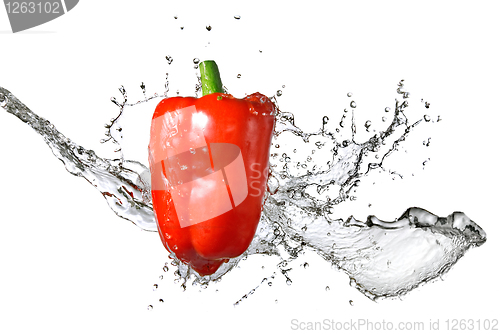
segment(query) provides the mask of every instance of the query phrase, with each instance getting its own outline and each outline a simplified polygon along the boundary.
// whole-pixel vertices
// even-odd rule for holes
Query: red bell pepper
[[[217,66],[212,60],[200,64],[203,97],[174,97],[163,99],[156,107],[152,121],[149,148],[149,160],[152,179],[152,198],[159,234],[165,247],[183,262],[189,265],[201,275],[212,275],[221,264],[242,254],[250,245],[259,223],[269,172],[269,154],[275,119],[276,106],[265,96],[257,92],[240,100],[228,94],[224,94]]]

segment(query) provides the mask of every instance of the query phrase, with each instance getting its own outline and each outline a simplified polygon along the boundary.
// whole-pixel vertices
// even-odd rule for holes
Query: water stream
[[[241,259],[257,254],[265,254],[279,257],[278,271],[291,283],[288,269],[291,262],[296,260],[304,250],[311,250],[349,276],[352,286],[371,299],[400,296],[420,285],[436,278],[448,271],[469,248],[479,246],[486,241],[486,233],[462,212],[454,212],[445,217],[439,217],[421,208],[401,208],[402,216],[394,221],[383,221],[372,215],[363,221],[352,217],[336,217],[335,210],[344,203],[356,200],[355,190],[363,185],[363,178],[376,171],[403,177],[388,167],[387,157],[398,153],[398,149],[417,126],[430,121],[428,114],[411,123],[404,113],[409,105],[409,95],[402,80],[397,87],[397,97],[393,109],[387,108],[383,121],[386,126],[382,131],[373,131],[371,121],[366,121],[363,128],[372,135],[369,139],[358,142],[354,100],[342,113],[338,124],[332,120],[336,116],[327,115],[320,119],[319,129],[314,132],[303,132],[295,123],[293,114],[282,111],[278,112],[270,160],[271,170],[265,204],[258,230],[249,249],[242,255],[225,263],[213,276],[201,277],[170,254],[176,268],[176,276],[185,289],[188,282],[205,285],[218,280],[236,266]],[[144,163],[127,159],[123,149],[123,117],[137,106],[146,104],[152,111],[156,105],[168,92],[146,96],[145,87],[141,85],[145,96],[143,100],[133,103],[128,102],[127,92],[121,87],[122,101],[111,99],[120,110],[108,126],[104,143],[110,142],[117,147],[118,157],[111,159],[103,158],[73,142],[61,133],[47,120],[37,115],[7,90],[0,87],[0,106],[36,131],[71,174],[85,179],[103,195],[111,209],[120,217],[147,231],[156,231],[156,224],[151,201],[149,169]],[[429,147],[429,138],[423,144]]]

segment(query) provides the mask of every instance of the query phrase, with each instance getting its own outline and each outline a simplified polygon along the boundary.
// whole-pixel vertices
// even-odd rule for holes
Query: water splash
[[[320,128],[315,132],[304,132],[295,124],[293,113],[278,112],[270,161],[271,170],[264,208],[259,227],[251,245],[245,253],[221,266],[214,275],[201,277],[170,254],[176,280],[186,289],[188,281],[204,287],[212,281],[218,281],[242,260],[254,254],[264,254],[280,257],[278,272],[291,284],[290,263],[298,259],[306,248],[312,250],[351,277],[351,285],[371,299],[399,296],[447,272],[469,248],[479,246],[486,241],[486,233],[464,214],[457,211],[443,218],[419,208],[408,208],[400,218],[392,222],[384,222],[370,215],[365,222],[349,217],[346,221],[334,217],[335,211],[342,203],[355,200],[354,194],[364,178],[375,170],[403,177],[399,172],[387,168],[387,158],[398,150],[413,129],[423,121],[427,122],[426,115],[412,123],[405,115],[409,97],[401,80],[396,91],[403,100],[396,99],[391,123],[366,140],[358,141],[356,137],[356,123],[354,115],[355,101],[349,103],[351,110],[345,109],[337,128],[329,116],[324,116]],[[71,174],[82,177],[97,188],[117,215],[148,231],[157,231],[151,200],[149,170],[143,163],[125,159],[122,149],[123,128],[121,122],[127,108],[134,108],[141,104],[149,104],[152,111],[159,99],[168,96],[168,81],[163,95],[147,96],[145,86],[141,84],[144,100],[129,104],[126,90],[121,86],[122,102],[112,99],[119,109],[118,115],[106,127],[106,137],[103,142],[116,144],[119,159],[101,159],[91,150],[86,150],[63,135],[49,122],[34,113],[6,89],[0,87],[0,106],[26,123],[38,132]],[[258,285],[234,304],[236,305],[254,292]],[[263,280],[261,284],[272,284],[274,275]],[[364,124],[367,131],[373,127],[371,121]],[[387,107],[384,114],[388,116],[392,109]],[[163,271],[169,271],[166,262]]]
[[[47,120],[38,116],[6,89],[0,87],[0,106],[34,129],[44,140],[57,158],[63,162],[67,171],[76,176],[82,177],[99,190],[106,200],[111,209],[120,217],[130,221],[146,231],[156,231],[156,223],[152,206],[147,203],[150,199],[150,190],[148,181],[142,178],[140,174],[147,173],[148,168],[139,162],[120,159],[104,159],[97,156],[93,150],[88,150],[75,143],[61,133]]]

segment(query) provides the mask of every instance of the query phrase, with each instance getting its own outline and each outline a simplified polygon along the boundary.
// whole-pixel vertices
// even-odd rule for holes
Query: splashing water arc
[[[183,282],[184,289],[188,280],[202,285],[219,279],[237,265],[240,260],[254,254],[265,254],[281,258],[277,269],[290,281],[287,266],[299,257],[303,249],[310,249],[350,277],[352,285],[370,299],[399,296],[447,272],[470,248],[482,245],[486,240],[486,233],[463,213],[455,212],[446,217],[439,217],[421,208],[409,208],[395,221],[387,222],[370,215],[365,222],[351,217],[345,220],[333,217],[333,209],[344,202],[356,199],[352,194],[360,184],[361,178],[376,170],[386,171],[386,158],[397,150],[398,146],[423,119],[427,122],[427,116],[411,124],[405,114],[408,103],[408,94],[400,81],[397,91],[403,98],[403,103],[397,99],[391,121],[387,128],[363,142],[357,142],[354,112],[349,122],[347,108],[337,128],[331,132],[327,129],[330,122],[329,116],[323,117],[322,127],[317,132],[307,133],[295,125],[293,113],[279,112],[276,118],[275,136],[270,159],[271,172],[268,183],[268,190],[259,227],[251,245],[245,253],[221,266],[215,274],[201,277],[186,265],[176,260],[174,254],[170,254],[177,267],[177,275]],[[73,142],[62,134],[48,121],[38,116],[7,90],[0,87],[0,106],[34,129],[44,140],[58,159],[62,161],[67,171],[76,176],[83,177],[103,195],[109,206],[118,216],[132,222],[145,231],[157,231],[151,200],[149,169],[140,162],[126,159],[123,155],[116,159],[105,159]],[[117,117],[107,127],[105,141],[120,146],[120,140],[113,135],[126,108],[133,108],[139,104],[150,103],[153,110],[156,99],[167,97],[167,93],[146,97],[144,84],[141,84],[145,99],[136,103],[128,103],[125,88],[120,88],[124,102],[111,99],[120,109]],[[365,128],[371,130],[372,123],[365,122]],[[357,105],[352,101],[351,109]]]

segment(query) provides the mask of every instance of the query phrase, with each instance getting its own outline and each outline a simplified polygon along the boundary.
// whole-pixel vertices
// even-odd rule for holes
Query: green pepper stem
[[[200,63],[199,67],[200,69],[201,80],[202,88],[202,94],[203,96],[214,93],[224,93],[221,79],[217,64],[212,60],[208,60]]]

